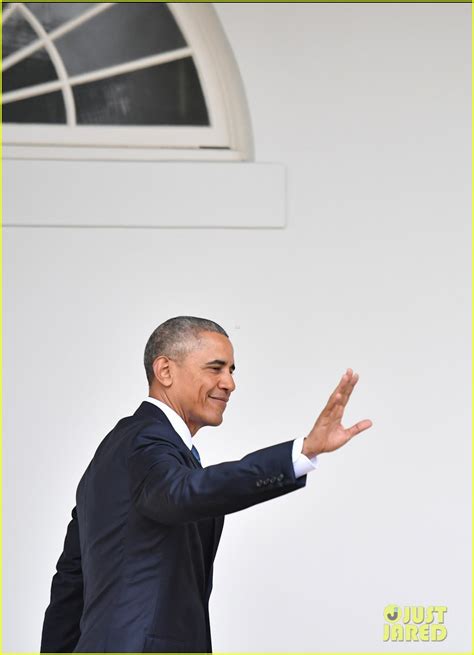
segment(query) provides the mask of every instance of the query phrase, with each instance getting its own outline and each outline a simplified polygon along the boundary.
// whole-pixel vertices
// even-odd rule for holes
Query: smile
[[[210,396],[209,396],[211,399],[220,401],[221,402],[225,404],[227,404],[227,400],[226,399],[218,398]]]

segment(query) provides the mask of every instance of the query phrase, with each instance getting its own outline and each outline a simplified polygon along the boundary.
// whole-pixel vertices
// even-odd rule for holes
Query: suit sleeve
[[[132,498],[139,513],[158,522],[171,525],[230,514],[288,493],[305,486],[306,476],[295,478],[291,455],[293,440],[256,451],[237,461],[223,463],[200,469],[190,468],[183,463],[181,454],[171,443],[155,436],[139,435],[130,453],[129,468]]]
[[[68,526],[63,551],[57,563],[57,571],[52,580],[51,595],[50,603],[45,613],[40,652],[44,653],[73,652],[80,635],[80,623],[83,607],[83,582],[79,534],[76,507],[72,511],[72,519]]]

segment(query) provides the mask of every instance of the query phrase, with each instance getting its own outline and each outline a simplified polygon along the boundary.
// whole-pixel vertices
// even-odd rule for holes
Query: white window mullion
[[[2,95],[2,104],[5,105],[9,103],[32,97],[34,97],[62,89],[64,85],[62,80],[56,80],[23,88],[8,92]]]
[[[18,62],[26,58],[30,55],[43,47],[44,47],[45,41],[43,38],[39,38],[13,53],[2,60],[2,72],[8,69]]]
[[[51,32],[47,37],[51,42],[60,37],[99,14],[115,5],[117,3],[98,3],[98,5],[87,11],[75,18],[65,23]],[[2,70],[6,70],[18,62],[27,57],[37,50],[44,46],[45,39],[41,38],[11,54],[2,61]],[[10,7],[4,13],[5,15]],[[5,22],[6,18],[2,20]]]
[[[87,83],[146,68],[174,61],[192,56],[192,48],[185,47],[167,52],[145,57],[129,62],[112,66],[86,73],[70,77],[70,81],[71,85],[75,85]]]
[[[157,55],[153,55],[125,63],[74,76],[68,77],[68,85],[73,86],[96,81],[125,73],[143,69],[189,57],[193,54],[191,48],[185,47]],[[54,81],[28,87],[5,93],[2,98],[3,104],[26,98],[44,94],[54,90],[58,89],[63,85],[62,81]]]
[[[76,124],[76,116],[74,99],[71,88],[68,81],[68,76],[63,62],[54,44],[50,41],[46,32],[41,24],[32,13],[24,4],[20,4],[18,8],[35,31],[45,42],[45,47],[48,52],[61,84],[61,88],[65,105],[66,113],[66,122],[68,126],[72,126]]]
[[[2,25],[8,20],[17,7],[17,3],[12,3],[10,6],[5,9],[2,13]]]

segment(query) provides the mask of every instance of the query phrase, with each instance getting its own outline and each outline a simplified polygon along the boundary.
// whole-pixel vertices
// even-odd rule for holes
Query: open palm
[[[360,376],[348,368],[338,385],[330,397],[325,407],[316,421],[311,431],[305,439],[305,450],[311,454],[317,454],[334,451],[344,445],[353,437],[372,426],[372,422],[366,418],[350,427],[346,428],[341,424],[345,408],[352,392]]]

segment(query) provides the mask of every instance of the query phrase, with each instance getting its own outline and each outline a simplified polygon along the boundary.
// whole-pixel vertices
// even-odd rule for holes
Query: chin
[[[223,416],[222,416],[212,419],[209,420],[208,425],[213,427],[218,426],[223,422]]]

